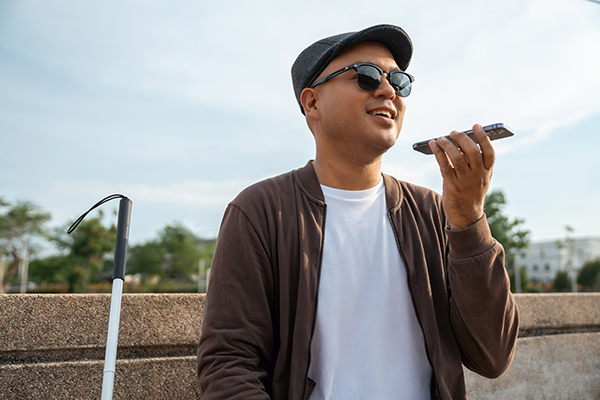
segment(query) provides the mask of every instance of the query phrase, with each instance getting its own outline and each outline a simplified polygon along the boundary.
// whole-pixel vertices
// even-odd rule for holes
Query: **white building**
[[[577,274],[586,262],[600,257],[600,237],[586,238],[573,239],[571,247],[567,243],[563,246],[559,246],[559,241],[554,241],[531,243],[528,249],[519,252],[516,258],[517,263],[526,271],[529,278],[535,280],[546,283],[553,281],[560,270],[567,271],[570,258],[574,269]]]

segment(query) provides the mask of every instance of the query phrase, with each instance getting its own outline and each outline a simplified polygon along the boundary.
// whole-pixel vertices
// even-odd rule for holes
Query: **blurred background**
[[[507,269],[520,270],[513,288],[524,291],[597,290],[600,286],[600,219],[600,156],[600,3],[589,0],[421,1],[413,0],[377,4],[354,0],[289,2],[277,1],[105,1],[101,2],[1,0],[0,5],[0,273],[0,292],[110,292],[117,201],[93,213],[68,237],[65,229],[95,202],[112,193],[122,193],[133,200],[126,291],[171,292],[204,290],[221,217],[228,202],[248,184],[304,165],[314,154],[313,140],[293,95],[289,69],[300,51],[322,37],[384,23],[400,25],[411,35],[415,50],[408,71],[416,77],[399,141],[384,157],[384,171],[400,179],[441,191],[441,178],[434,158],[414,152],[410,144],[480,124],[503,122],[516,131],[515,137],[496,142],[497,158],[487,212],[495,235],[508,248]],[[585,269],[590,277],[577,281]]]

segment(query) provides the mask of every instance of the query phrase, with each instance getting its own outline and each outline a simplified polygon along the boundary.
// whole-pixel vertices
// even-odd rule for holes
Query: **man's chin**
[[[371,141],[370,147],[373,151],[382,155],[392,148],[396,143],[397,136],[390,136],[386,137],[380,137],[376,140]]]

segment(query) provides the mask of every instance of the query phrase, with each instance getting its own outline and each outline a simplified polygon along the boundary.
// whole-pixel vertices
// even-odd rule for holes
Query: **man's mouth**
[[[380,109],[375,109],[368,111],[368,114],[375,116],[381,116],[389,119],[393,119],[395,117],[395,113],[391,110],[382,108]]]

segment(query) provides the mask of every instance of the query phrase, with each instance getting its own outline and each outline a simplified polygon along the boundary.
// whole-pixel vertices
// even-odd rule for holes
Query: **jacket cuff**
[[[467,228],[460,230],[452,230],[446,227],[446,231],[449,243],[449,255],[453,258],[467,258],[476,256],[484,253],[495,245],[497,241],[492,237],[485,213],[480,219]]]

